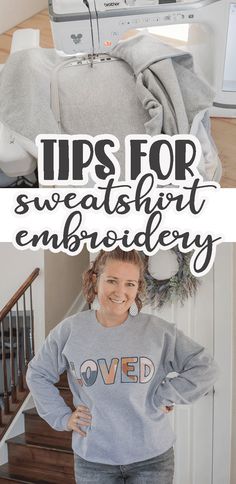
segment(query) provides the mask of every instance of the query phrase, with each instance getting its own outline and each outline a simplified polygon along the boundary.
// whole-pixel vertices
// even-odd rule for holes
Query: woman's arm
[[[159,385],[155,395],[155,404],[158,406],[168,406],[174,403],[179,404],[189,404],[194,402],[208,392],[212,387],[218,376],[218,367],[213,359],[202,346],[197,343],[180,331],[176,330],[175,342],[171,352],[167,350],[163,363],[165,374],[176,372],[178,376],[171,378],[166,377],[163,382]]]
[[[61,323],[50,333],[38,354],[30,361],[26,377],[27,383],[33,397],[39,415],[53,428],[60,431],[69,430],[67,424],[72,411],[60,395],[58,389],[53,385],[58,382],[61,374],[67,369],[68,365],[67,361],[63,353],[63,349],[68,336],[69,326]]]

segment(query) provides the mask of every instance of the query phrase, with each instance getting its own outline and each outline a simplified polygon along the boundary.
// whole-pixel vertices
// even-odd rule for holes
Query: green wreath
[[[158,280],[151,275],[148,268],[149,258],[148,256],[144,256],[145,260],[145,276],[147,291],[147,302],[157,308],[161,308],[164,304],[179,301],[182,305],[187,298],[194,295],[199,284],[199,280],[193,276],[190,270],[190,261],[192,254],[191,252],[187,253],[183,253],[176,247],[170,249],[175,253],[179,265],[177,273],[168,279],[162,280]]]

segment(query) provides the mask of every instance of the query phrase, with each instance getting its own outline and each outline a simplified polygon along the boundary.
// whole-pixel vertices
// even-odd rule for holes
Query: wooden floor
[[[222,162],[223,170],[223,175],[221,181],[221,186],[226,188],[236,188],[236,119],[224,118],[212,118],[212,134],[219,151],[219,155]],[[33,28],[40,29],[40,42],[42,47],[53,47],[52,39],[47,9],[18,25],[4,34],[0,35],[0,64],[4,64],[9,54],[11,43],[11,37],[15,29]]]

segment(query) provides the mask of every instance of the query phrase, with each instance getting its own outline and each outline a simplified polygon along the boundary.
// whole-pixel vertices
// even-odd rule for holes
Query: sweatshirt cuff
[[[72,414],[72,412],[67,414],[62,418],[61,423],[63,432],[64,431],[66,431],[71,432],[71,431],[68,427],[68,423],[69,419]]]
[[[162,400],[159,396],[155,395],[155,405],[158,409],[159,408],[164,406],[164,404]]]
[[[159,409],[159,407],[170,406],[174,405],[176,403],[172,400],[174,399],[168,399],[169,387],[167,382],[162,382],[159,386],[155,395],[155,404]],[[173,393],[173,392],[174,391],[170,392]]]

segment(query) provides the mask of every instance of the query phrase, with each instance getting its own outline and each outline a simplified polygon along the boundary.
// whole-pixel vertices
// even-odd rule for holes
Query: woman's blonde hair
[[[144,262],[141,256],[138,252],[134,250],[128,251],[124,251],[118,247],[111,251],[100,251],[98,255],[95,260],[91,263],[91,267],[83,274],[83,291],[86,299],[89,304],[93,302],[96,296],[96,285],[94,275],[97,279],[101,275],[107,262],[117,260],[115,261],[119,261],[129,263],[136,265],[139,269],[140,274],[139,279],[138,291],[135,300],[139,312],[141,310],[145,297],[146,291],[146,287],[144,275],[145,268],[144,266]]]

